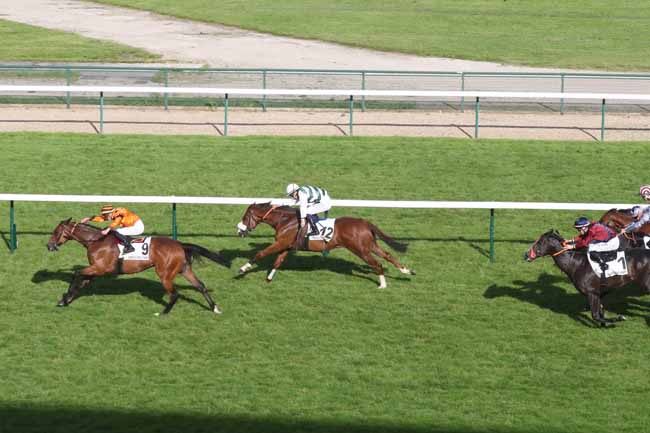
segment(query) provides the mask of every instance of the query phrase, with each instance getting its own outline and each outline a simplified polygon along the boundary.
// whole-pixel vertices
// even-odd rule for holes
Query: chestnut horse
[[[603,326],[611,322],[625,320],[622,315],[614,319],[606,319],[601,301],[603,297],[613,289],[622,287],[631,282],[637,283],[641,288],[650,294],[650,251],[642,249],[631,249],[626,251],[627,269],[629,274],[609,277],[605,280],[605,284],[601,284],[600,276],[594,272],[589,262],[586,251],[564,250],[564,240],[557,231],[550,230],[539,237],[524,255],[526,261],[531,262],[539,257],[551,255],[555,263],[569,278],[578,291],[586,296],[593,320]]]
[[[99,229],[90,225],[75,222],[69,219],[58,223],[47,245],[48,251],[57,251],[59,246],[70,240],[74,240],[82,244],[86,248],[89,265],[75,273],[67,292],[62,297],[57,305],[61,307],[68,306],[78,294],[78,290],[87,287],[94,277],[110,274],[129,274],[138,273],[149,268],[154,267],[169,297],[169,301],[161,314],[166,314],[171,311],[179,296],[173,285],[174,278],[179,273],[185,278],[203,295],[212,311],[216,314],[221,314],[219,307],[212,299],[203,283],[197,277],[191,269],[192,259],[202,256],[228,267],[226,260],[216,253],[194,244],[184,243],[165,237],[151,237],[149,260],[124,260],[118,259],[119,253],[117,238],[111,233],[104,236]]]
[[[601,217],[599,221],[604,224],[618,231],[622,230],[626,226],[634,222],[634,218],[632,215],[632,209],[618,209],[614,208],[609,210]],[[650,224],[643,224],[636,233],[647,235],[650,235]]]
[[[321,240],[309,240],[306,245],[306,251],[322,252],[341,247],[346,248],[363,260],[374,269],[379,276],[379,288],[386,288],[386,281],[382,265],[373,257],[372,252],[390,262],[404,274],[414,275],[415,272],[401,265],[399,261],[381,248],[376,241],[377,236],[398,252],[406,252],[407,245],[396,241],[384,233],[378,228],[367,220],[349,217],[336,218],[332,240],[326,243]],[[251,204],[247,209],[241,221],[237,226],[239,235],[244,237],[260,223],[266,223],[275,229],[275,242],[263,250],[259,252],[248,262],[239,269],[239,273],[243,274],[251,268],[254,263],[271,254],[278,254],[273,267],[266,277],[268,282],[272,281],[275,273],[292,249],[298,230],[299,215],[298,210],[288,206],[276,206],[269,203]]]

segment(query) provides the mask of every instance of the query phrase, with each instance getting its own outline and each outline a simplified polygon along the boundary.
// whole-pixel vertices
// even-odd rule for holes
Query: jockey
[[[588,220],[586,217],[580,217],[574,222],[574,227],[578,230],[580,234],[571,240],[567,241],[565,247],[568,249],[577,249],[586,247],[593,242],[606,242],[617,236],[616,233],[610,228],[602,223]]]
[[[112,221],[106,229],[102,230],[102,234],[107,235],[112,229],[117,239],[124,245],[124,254],[129,253],[134,251],[134,247],[131,245],[130,240],[125,236],[134,236],[144,233],[144,226],[142,221],[139,216],[124,208],[119,207],[114,209],[112,205],[106,205],[101,207],[100,216],[86,217],[81,220],[81,224],[89,221],[96,222]]]
[[[331,200],[327,191],[318,187],[308,185],[300,186],[294,183],[286,185],[286,194],[293,199],[300,207],[300,213],[299,230],[295,246],[297,248],[303,238],[309,235],[314,235],[318,234],[318,229],[316,225],[318,218],[318,213],[324,212],[326,218],[328,212],[331,207]],[[307,220],[311,227],[311,232],[307,235]]]
[[[631,210],[631,214],[634,219],[634,221],[623,228],[619,235],[633,232],[639,230],[642,226],[650,221],[650,206],[634,206]],[[639,189],[639,193],[642,198],[646,201],[650,201],[650,185],[642,185]]]

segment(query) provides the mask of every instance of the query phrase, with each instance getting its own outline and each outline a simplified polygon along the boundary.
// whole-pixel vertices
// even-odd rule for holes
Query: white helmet
[[[290,196],[301,187],[298,185],[294,183],[291,183],[286,186],[286,193],[289,197]]]

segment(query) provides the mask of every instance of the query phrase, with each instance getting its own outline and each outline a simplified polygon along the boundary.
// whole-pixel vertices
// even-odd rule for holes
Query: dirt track
[[[349,136],[349,112],[344,110],[288,109],[270,109],[264,113],[261,109],[230,108],[228,115],[227,135],[231,136],[252,135],[308,135]],[[600,140],[600,114],[556,113],[503,113],[488,112],[479,114],[479,138],[502,138],[580,140]],[[224,110],[218,109],[170,108],[167,112],[162,108],[127,108],[105,107],[103,133],[115,133],[224,135]],[[353,136],[430,136],[468,138],[475,135],[475,114],[471,110],[464,113],[439,111],[362,111],[353,112]],[[72,108],[45,106],[0,106],[0,131],[49,131],[99,133],[101,125],[98,107],[81,106]],[[650,115],[613,113],[607,115],[605,137],[606,141],[631,140],[650,140]]]

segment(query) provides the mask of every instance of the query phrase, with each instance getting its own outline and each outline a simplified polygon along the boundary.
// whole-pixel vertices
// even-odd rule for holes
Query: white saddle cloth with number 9
[[[120,253],[118,258],[124,260],[149,260],[151,238],[150,236],[145,238],[132,239],[131,244],[134,248],[134,251],[125,255],[123,251],[124,251],[124,247],[121,243],[117,245]]]

